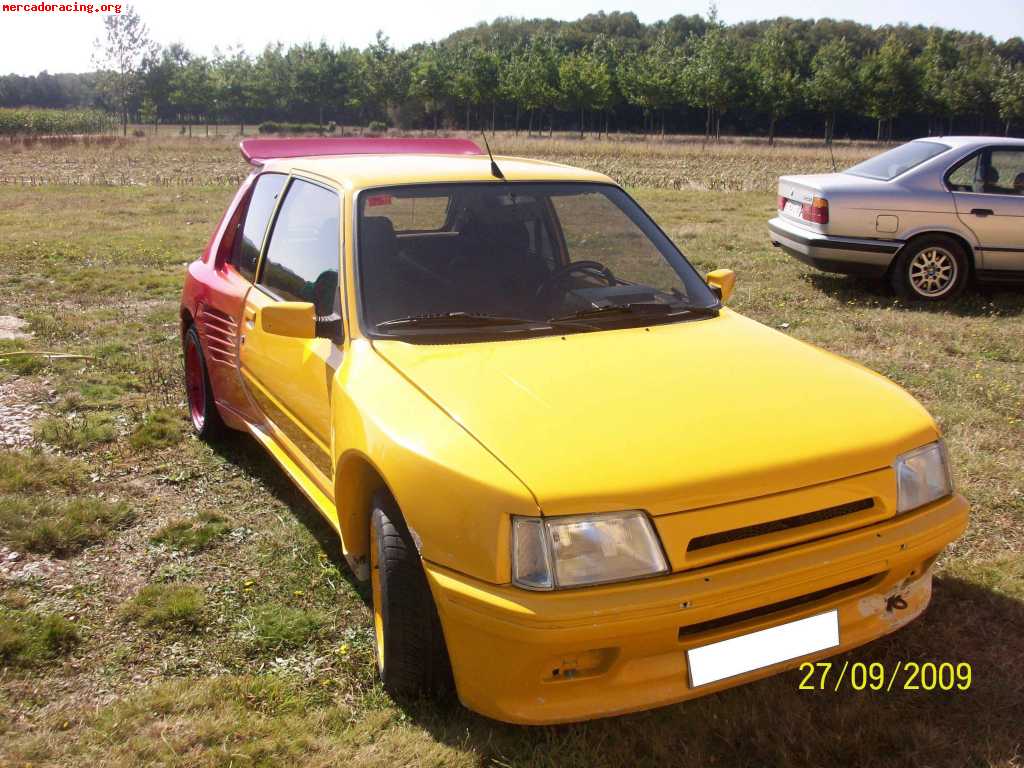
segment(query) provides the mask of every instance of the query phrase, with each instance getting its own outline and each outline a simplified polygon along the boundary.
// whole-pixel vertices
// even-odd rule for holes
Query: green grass
[[[272,603],[255,606],[245,618],[245,624],[252,629],[252,647],[259,652],[279,652],[304,646],[319,635],[323,630],[327,622],[326,617],[319,611],[277,603]]]
[[[207,512],[193,519],[182,519],[173,521],[163,527],[149,539],[152,543],[165,546],[171,549],[196,553],[204,550],[214,545],[218,539],[231,531],[233,527],[232,523],[219,515]]]
[[[179,441],[183,434],[184,423],[180,412],[165,408],[156,410],[147,414],[144,419],[133,432],[130,439],[131,446],[138,451],[163,448],[173,445]]]
[[[136,515],[125,503],[113,503],[97,498],[53,498],[37,495],[24,496],[0,496],[0,541],[17,550],[65,557],[76,554],[88,546],[105,541],[116,531],[131,522]]]
[[[79,490],[84,486],[86,469],[82,463],[59,456],[54,456],[32,451],[21,452],[9,451],[0,451],[0,494],[38,492],[50,489],[61,489],[67,491]]]
[[[27,610],[14,610],[0,607],[0,667],[36,667],[64,655],[79,643],[80,639],[76,626],[60,615],[55,613],[41,614]]]
[[[124,606],[122,613],[126,619],[138,622],[141,626],[165,629],[196,629],[201,623],[205,597],[199,588],[193,585],[156,583],[145,586]]]
[[[130,765],[333,764],[436,766],[807,765],[1019,766],[1024,760],[1018,714],[1024,707],[1024,290],[974,289],[950,308],[906,308],[881,285],[817,273],[769,246],[765,225],[775,205],[772,194],[631,189],[702,272],[725,266],[739,275],[732,308],[777,329],[877,369],[910,390],[943,425],[960,489],[973,505],[969,531],[940,559],[933,603],[922,620],[845,656],[852,662],[965,661],[975,670],[969,692],[800,692],[798,672],[689,702],[621,718],[555,728],[522,729],[486,721],[454,705],[394,704],[376,683],[367,595],[350,581],[332,532],[264,452],[249,439],[235,436],[214,449],[186,436],[156,437],[147,426],[185,424],[176,310],[184,265],[200,253],[233,191],[227,186],[155,186],[0,188],[0,273],[0,313],[25,317],[34,336],[25,348],[78,352],[92,359],[53,362],[27,376],[55,390],[49,417],[70,423],[68,440],[45,440],[74,459],[0,452],[0,537],[8,547],[24,513],[9,514],[12,498],[29,512],[47,503],[60,521],[72,500],[89,496],[136,510],[135,522],[105,525],[97,541],[47,576],[1,592],[6,611],[58,613],[84,629],[71,666],[55,656],[0,675],[0,764]],[[715,159],[639,146],[601,161],[610,169],[636,163],[639,178],[706,173]],[[210,179],[227,167],[227,150],[178,144],[148,159],[150,173],[175,152],[184,174]],[[741,185],[742,152],[727,148],[721,184]],[[788,159],[786,152],[753,158],[754,183]],[[231,536],[223,535],[214,514],[230,517]],[[109,430],[102,442],[88,434],[103,421]],[[0,382],[17,373],[4,364]]]
[[[65,450],[78,451],[114,441],[118,432],[111,413],[86,413],[73,415],[48,417],[38,422],[36,434],[42,442]]]

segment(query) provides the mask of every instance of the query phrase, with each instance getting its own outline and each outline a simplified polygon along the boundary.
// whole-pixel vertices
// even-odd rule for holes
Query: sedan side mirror
[[[719,269],[709,272],[706,276],[706,281],[713,291],[723,303],[727,301],[733,293],[736,277],[734,271],[727,269]]]
[[[263,332],[276,335],[301,339],[313,339],[316,334],[316,318],[314,304],[307,302],[277,302],[261,308],[258,312],[257,322]]]

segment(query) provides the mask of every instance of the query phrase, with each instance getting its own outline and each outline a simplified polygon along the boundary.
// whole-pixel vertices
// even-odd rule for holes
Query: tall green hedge
[[[62,110],[31,108],[22,108],[6,109],[0,108],[0,136],[35,136],[85,134],[99,133],[111,129],[112,117],[103,111],[88,109]]]

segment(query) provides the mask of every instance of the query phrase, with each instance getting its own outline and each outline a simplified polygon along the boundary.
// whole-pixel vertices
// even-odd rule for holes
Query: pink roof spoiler
[[[252,165],[261,165],[268,160],[312,156],[335,156],[369,154],[436,154],[479,155],[483,152],[476,143],[467,139],[423,138],[255,138],[243,139],[240,144],[241,154]]]

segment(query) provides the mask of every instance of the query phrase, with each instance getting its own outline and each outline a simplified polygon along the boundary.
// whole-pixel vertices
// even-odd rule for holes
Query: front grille
[[[874,574],[810,593],[756,608],[679,628],[678,633],[679,641],[713,629],[717,629],[807,604],[841,592],[854,589],[878,578],[882,574]]]
[[[800,515],[705,535],[693,538],[688,544],[687,551],[691,552],[727,543],[800,527],[833,519],[868,509],[874,506],[873,499],[868,498]]]

